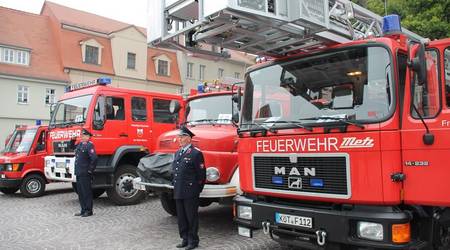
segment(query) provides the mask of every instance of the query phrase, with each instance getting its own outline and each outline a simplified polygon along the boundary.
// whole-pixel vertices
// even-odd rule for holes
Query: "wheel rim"
[[[34,179],[31,179],[26,185],[26,189],[28,193],[34,194],[39,192],[41,188],[41,184],[38,180]]]
[[[139,191],[135,189],[134,190],[132,180],[137,177],[136,176],[130,173],[124,173],[118,177],[115,184],[115,188],[117,193],[120,197],[128,199],[134,197],[138,192]]]

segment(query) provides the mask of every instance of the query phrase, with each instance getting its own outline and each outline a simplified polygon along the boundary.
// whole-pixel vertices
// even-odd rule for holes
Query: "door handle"
[[[120,133],[119,136],[122,137],[128,137],[128,134],[124,133]]]

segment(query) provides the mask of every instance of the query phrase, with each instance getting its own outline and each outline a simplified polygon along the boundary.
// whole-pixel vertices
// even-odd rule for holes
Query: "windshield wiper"
[[[274,127],[276,123],[281,124],[279,123],[290,125],[301,128],[305,129],[309,131],[313,131],[312,127],[303,125],[300,121],[290,121],[282,120],[279,120],[275,121],[268,121],[262,122],[266,124],[270,123],[274,123],[272,124],[274,125],[270,126],[269,131],[273,132],[276,131]]]
[[[350,120],[346,117],[342,117],[326,116],[319,116],[321,117],[316,117],[304,118],[298,119],[301,120],[332,120],[349,125],[352,125],[360,128],[363,129],[365,128],[363,124],[359,123],[354,120]]]
[[[248,129],[244,129],[238,128],[239,129],[237,131],[238,135],[242,132],[250,131],[252,136],[256,135],[256,133],[261,132],[262,137],[267,135],[267,131],[271,131],[272,132],[270,128],[261,124],[255,123],[241,123],[241,125],[256,126],[257,128],[258,129],[252,128]]]

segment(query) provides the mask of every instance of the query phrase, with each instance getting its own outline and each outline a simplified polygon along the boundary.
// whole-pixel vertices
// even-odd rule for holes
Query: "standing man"
[[[81,208],[80,213],[76,213],[75,216],[87,217],[93,215],[93,208],[92,183],[93,171],[95,170],[97,162],[97,157],[93,143],[89,141],[89,140],[92,135],[90,132],[83,128],[81,136],[81,142],[76,146],[75,153],[75,167],[76,183],[77,191]]]
[[[198,229],[198,216],[199,196],[204,186],[206,177],[206,173],[204,164],[204,160],[202,152],[191,144],[191,140],[194,135],[189,129],[183,126],[180,130],[177,138],[179,142],[180,148],[176,153],[172,166],[174,175],[173,181],[174,191],[174,197],[176,204],[178,223],[179,232],[182,242],[175,247],[180,248],[186,247],[189,250],[197,248],[199,244]]]

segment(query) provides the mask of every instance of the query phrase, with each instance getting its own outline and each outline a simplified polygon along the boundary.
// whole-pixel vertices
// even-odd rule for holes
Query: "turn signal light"
[[[407,243],[411,240],[410,227],[410,223],[405,223],[407,224],[393,224],[392,227],[392,241],[395,243]]]

